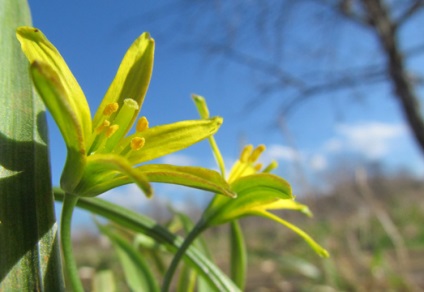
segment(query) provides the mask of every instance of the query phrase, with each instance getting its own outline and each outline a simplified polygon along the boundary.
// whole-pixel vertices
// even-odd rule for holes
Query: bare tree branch
[[[405,23],[416,13],[422,8],[424,7],[424,0],[417,0],[413,2],[405,11],[395,22],[395,27],[396,31],[398,29]]]
[[[361,0],[364,7],[368,14],[368,17],[371,21],[372,28],[374,28],[381,46],[387,57],[387,68],[392,82],[395,95],[399,101],[403,110],[404,115],[414,135],[416,141],[424,154],[424,120],[421,114],[420,109],[419,98],[409,78],[397,38],[394,22],[391,20],[386,8],[381,0]]]

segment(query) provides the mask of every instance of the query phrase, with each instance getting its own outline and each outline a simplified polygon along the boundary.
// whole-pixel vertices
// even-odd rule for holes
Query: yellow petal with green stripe
[[[82,175],[85,164],[86,154],[83,131],[84,127],[69,99],[60,78],[52,68],[46,63],[36,61],[31,64],[30,70],[34,84],[40,96],[52,115],[58,126],[64,138],[68,151],[67,159],[64,170],[62,174],[62,178],[66,177],[66,181],[62,181],[62,187],[67,191],[73,189]]]
[[[192,120],[173,123],[172,124],[162,125],[150,128],[142,132],[131,135],[122,141],[115,151],[119,152],[124,151],[128,148],[131,140],[135,137],[141,137],[145,139],[145,145],[138,151],[129,150],[128,154],[128,158],[132,164],[137,164],[158,158],[163,156],[186,148],[216,133],[222,123],[222,118],[218,117],[206,120]]]
[[[120,175],[130,178],[130,182],[136,183],[139,187],[145,193],[147,197],[151,197],[153,193],[151,186],[144,174],[133,167],[128,160],[118,155],[110,154],[99,154],[90,156],[87,159],[87,165],[85,169],[85,174],[82,178],[80,185],[76,188],[76,192],[81,196],[95,196],[117,186],[123,185],[122,181],[116,181],[116,184],[110,184],[109,181],[113,182],[113,178]]]
[[[75,78],[57,49],[53,46],[40,30],[30,27],[19,27],[17,30],[17,37],[21,44],[23,51],[30,63],[37,61],[42,62],[47,64],[56,72],[68,100],[69,105],[74,113],[80,124],[84,125],[83,129],[84,137],[88,137],[91,133],[91,117],[89,107],[83,92]]]
[[[121,63],[116,75],[95,115],[93,122],[94,127],[102,122],[103,109],[108,105],[115,102],[122,106],[124,100],[130,98],[136,101],[140,110],[150,82],[153,67],[154,55],[154,41],[148,33],[143,33],[140,37],[135,40],[126,53]],[[115,113],[110,117],[112,120],[116,113]]]

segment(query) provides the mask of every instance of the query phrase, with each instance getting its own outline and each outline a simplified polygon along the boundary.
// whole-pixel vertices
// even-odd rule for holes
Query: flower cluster
[[[227,184],[215,171],[194,167],[184,167],[156,164],[141,164],[185,148],[214,134],[222,123],[222,118],[216,117],[209,119],[183,121],[165,125],[150,127],[147,117],[138,118],[135,128],[135,133],[127,135],[136,120],[143,103],[152,74],[154,54],[154,41],[146,32],[137,38],[125,55],[115,76],[92,120],[87,101],[81,88],[57,49],[52,45],[40,30],[30,27],[20,27],[17,31],[17,37],[21,43],[22,49],[31,64],[30,70],[34,84],[39,94],[55,120],[64,138],[67,148],[67,158],[61,179],[61,187],[65,192],[78,196],[96,196],[112,188],[128,183],[135,182],[149,197],[152,193],[150,181],[179,184],[222,193],[229,196],[235,196],[229,189]]]

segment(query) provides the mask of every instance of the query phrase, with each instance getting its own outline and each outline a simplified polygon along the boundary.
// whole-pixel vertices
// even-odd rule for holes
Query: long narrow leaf
[[[1,0],[0,5],[0,126],[0,286],[0,291],[64,291],[57,237],[57,226],[54,213],[54,203],[51,190],[50,175],[47,144],[47,132],[45,110],[40,99],[34,93],[29,73],[29,64],[22,52],[19,43],[16,38],[16,27],[23,25],[29,25],[31,21],[27,0]]]
[[[93,282],[93,289],[92,287],[93,292],[114,292],[116,291],[116,287],[114,278],[113,274],[111,270],[103,270],[101,271],[96,273],[96,274],[92,282]]]
[[[158,285],[153,275],[146,262],[132,245],[122,236],[113,230],[112,226],[105,226],[98,224],[96,224],[103,235],[107,236],[114,246],[119,258],[125,274],[126,281],[132,291],[150,291],[152,292],[159,291]]]
[[[139,232],[149,236],[161,243],[166,245],[170,251],[174,252],[183,244],[183,239],[171,233],[151,219],[119,206],[97,198],[80,198],[78,202],[77,206],[108,219],[135,232]],[[185,260],[212,286],[218,291],[240,291],[236,285],[218,268],[192,245],[187,251],[185,255]],[[62,201],[64,194],[62,190],[55,189],[55,197],[57,201]]]

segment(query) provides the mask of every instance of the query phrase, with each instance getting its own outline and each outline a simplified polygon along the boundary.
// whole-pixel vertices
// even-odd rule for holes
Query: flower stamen
[[[95,132],[97,135],[101,133],[102,131],[103,133],[103,130],[110,126],[110,122],[108,120],[104,120],[95,130]]]
[[[130,146],[132,150],[137,151],[141,149],[144,145],[145,143],[145,139],[141,137],[134,137],[131,141]]]
[[[105,134],[107,138],[109,138],[113,136],[118,130],[120,128],[119,125],[115,124],[110,126],[107,129]]]
[[[122,138],[123,138],[128,130],[131,126],[134,119],[138,112],[139,107],[136,101],[130,98],[124,100],[123,104],[113,121],[113,125],[119,125],[115,132],[114,130],[113,136],[109,136],[106,142],[105,147],[102,151],[107,152],[111,152]]]
[[[149,123],[146,117],[142,116],[144,117],[141,117],[138,121],[136,126],[136,130],[137,132],[141,132],[145,130],[149,127]]]
[[[118,111],[119,107],[118,103],[114,102],[115,103],[111,103],[107,105],[103,111],[103,115],[110,117],[108,116],[110,116],[117,111]]]
[[[257,161],[260,156],[265,150],[266,149],[265,145],[261,144],[255,149],[253,151],[248,160],[249,163],[253,163]]]
[[[240,162],[245,163],[246,163],[251,155],[253,149],[253,145],[246,145],[243,149],[241,153],[240,158],[239,157]]]

